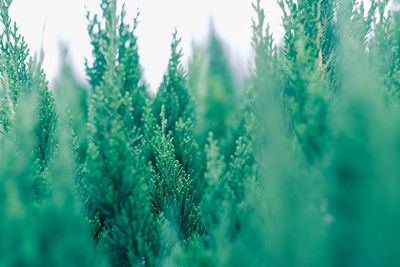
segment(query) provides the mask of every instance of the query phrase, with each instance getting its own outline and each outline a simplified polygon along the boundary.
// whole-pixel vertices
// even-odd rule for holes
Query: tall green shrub
[[[181,64],[182,51],[179,47],[180,41],[175,30],[171,47],[171,57],[169,61],[167,73],[163,76],[163,81],[156,96],[151,104],[152,109],[148,114],[147,123],[149,127],[147,134],[149,138],[148,143],[150,147],[149,158],[153,164],[154,172],[153,179],[155,183],[152,195],[153,208],[156,214],[163,214],[172,226],[173,230],[179,240],[184,240],[201,231],[200,219],[198,208],[202,192],[203,182],[203,165],[200,151],[194,137],[194,121],[193,100],[187,88],[187,75]]]
[[[0,121],[2,125],[2,132],[7,132],[9,128],[14,122],[14,116],[17,108],[20,94],[31,92],[39,94],[39,100],[37,104],[39,107],[39,121],[36,126],[36,144],[34,147],[36,158],[38,162],[38,187],[45,182],[45,178],[50,158],[55,146],[54,133],[56,126],[56,117],[53,94],[49,90],[45,75],[39,63],[30,57],[28,47],[23,38],[18,32],[18,28],[16,23],[12,24],[9,14],[9,10],[12,0],[5,0],[0,2],[0,17],[1,23],[4,27],[0,42],[0,62],[1,66],[0,71],[2,75],[2,108],[0,114]],[[39,192],[42,189],[38,188]]]
[[[72,65],[70,56],[68,54],[68,49],[63,45],[60,47],[62,55],[61,69],[54,86],[54,93],[57,99],[63,99],[63,103],[66,103],[65,110],[70,120],[71,127],[73,131],[72,135],[74,136],[74,147],[78,156],[77,158],[78,162],[84,162],[86,157],[88,142],[88,131],[87,127],[88,119],[88,106],[89,88],[80,81],[77,78]]]
[[[95,252],[74,188],[74,164],[72,150],[72,141],[67,134],[70,129],[66,124],[64,128],[56,127],[55,99],[48,89],[44,73],[36,62],[29,57],[29,52],[22,36],[18,34],[17,25],[12,26],[8,13],[12,1],[0,1],[1,21],[4,27],[1,37],[0,69],[1,97],[0,111],[1,115],[2,133],[0,144],[0,236],[0,266],[84,266],[97,265],[102,266],[102,260]]]
[[[350,266],[373,266],[377,265],[394,266],[398,264],[399,259],[391,244],[396,243],[399,238],[399,232],[392,227],[398,222],[398,168],[396,163],[399,156],[398,142],[399,134],[398,126],[399,108],[397,101],[387,101],[388,92],[392,92],[393,84],[377,76],[387,69],[383,67],[392,65],[398,59],[392,58],[387,62],[386,52],[378,59],[373,51],[364,50],[359,48],[374,46],[379,49],[383,49],[387,46],[385,40],[381,39],[382,43],[377,44],[375,40],[369,42],[365,39],[358,39],[359,33],[350,28],[364,27],[364,20],[349,22],[355,16],[348,16],[351,7],[355,10],[360,10],[363,6],[351,6],[348,1],[342,1],[344,7],[339,10],[339,24],[341,28],[340,54],[343,73],[343,83],[340,97],[343,101],[332,108],[332,117],[333,139],[329,155],[327,174],[330,182],[329,191],[329,205],[333,218],[330,235],[331,260],[333,265]],[[383,25],[377,26],[374,38],[379,38]],[[387,3],[382,2],[381,13]],[[392,82],[397,78],[391,77]],[[389,23],[384,20],[380,23]],[[366,19],[372,21],[373,17]]]
[[[289,0],[279,2],[284,13],[283,24],[285,31],[285,36],[283,66],[284,80],[285,84],[284,91],[285,108],[287,112],[288,123],[297,142],[301,144],[303,150],[310,162],[320,159],[323,155],[325,139],[327,133],[326,118],[328,97],[335,91],[336,80],[334,76],[335,68],[335,46],[334,23],[335,1],[301,1],[297,4]]]
[[[197,126],[195,132],[199,143],[202,147],[206,143],[209,132],[213,133],[214,137],[220,144],[222,154],[228,158],[233,152],[235,147],[236,129],[238,125],[234,118],[238,115],[239,110],[237,108],[239,102],[238,99],[240,93],[238,83],[239,79],[235,79],[234,72],[225,47],[222,41],[216,32],[214,25],[211,25],[211,27],[206,46],[193,47],[193,54],[192,59],[189,65],[189,86],[196,100]]]
[[[101,85],[111,62],[108,62],[107,55],[109,52],[107,50],[109,46],[113,46],[115,59],[113,59],[115,71],[119,78],[118,85],[119,89],[119,93],[124,99],[125,105],[133,107],[122,111],[126,113],[125,118],[129,130],[135,127],[142,128],[142,117],[147,96],[146,89],[142,76],[142,70],[139,61],[137,39],[135,32],[138,22],[138,13],[133,22],[133,26],[126,23],[126,13],[124,4],[119,16],[116,15],[116,10],[109,7],[116,5],[116,1],[108,0],[101,0],[102,17],[100,19],[96,13],[91,20],[89,12],[87,16],[89,23],[88,30],[91,41],[93,58],[92,65],[86,59],[86,71],[92,88]]]
[[[20,93],[19,104],[15,114],[14,126],[10,129],[6,140],[1,144],[0,161],[0,200],[2,204],[0,210],[0,232],[1,236],[0,247],[0,265],[5,266],[90,266],[94,265],[103,266],[101,257],[95,253],[94,245],[90,237],[87,225],[82,215],[79,202],[74,191],[74,169],[72,149],[68,136],[61,129],[57,135],[59,145],[48,167],[48,173],[46,177],[46,196],[37,201],[36,184],[37,174],[39,165],[34,150],[36,143],[36,128],[39,121],[39,112],[36,104],[39,100],[35,94]]]
[[[132,40],[124,40],[128,26],[123,26],[124,11],[120,17],[116,16],[117,1],[107,1],[103,0],[101,5],[103,17],[100,22],[95,15],[89,29],[93,42],[93,52],[95,57],[94,66],[88,68],[92,92],[90,97],[89,116],[89,132],[90,136],[85,175],[89,214],[94,230],[94,237],[104,250],[110,261],[115,266],[137,266],[141,264],[154,264],[154,258],[157,253],[158,242],[155,227],[155,219],[150,210],[150,204],[151,172],[137,146],[140,140],[140,123],[137,119],[136,108],[140,109],[140,106],[133,106],[136,101],[138,87],[136,83],[127,82],[134,76],[140,77],[139,67],[134,59],[125,57],[131,53],[124,54],[126,49],[137,49],[124,47]],[[92,32],[96,25],[97,33]]]

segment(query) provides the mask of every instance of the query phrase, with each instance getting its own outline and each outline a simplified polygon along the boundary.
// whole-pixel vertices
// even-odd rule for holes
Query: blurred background
[[[216,33],[222,41],[236,71],[240,73],[247,73],[252,55],[250,43],[251,35],[252,0],[168,0],[131,0],[118,2],[126,2],[127,12],[127,18],[132,19],[139,9],[140,14],[137,32],[138,37],[140,58],[146,80],[149,84],[151,90],[155,91],[160,83],[167,66],[170,50],[171,35],[176,27],[181,38],[184,56],[184,65],[187,66],[192,54],[193,44],[205,45],[210,29],[210,25],[214,25]],[[69,48],[70,57],[77,76],[83,81],[85,80],[84,63],[85,56],[91,61],[91,50],[86,27],[87,23],[86,16],[87,10],[94,11],[99,11],[100,0],[15,0],[11,8],[11,17],[16,21],[32,52],[38,54],[42,48],[46,51],[43,63],[44,69],[52,86],[54,79],[59,71],[61,59],[59,46],[60,42],[66,43]],[[282,13],[275,0],[267,0],[262,3],[266,11],[266,16],[276,40],[280,40],[283,34],[281,23]]]

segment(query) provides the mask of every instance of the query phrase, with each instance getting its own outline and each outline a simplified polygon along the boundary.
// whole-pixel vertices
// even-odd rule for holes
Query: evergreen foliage
[[[197,139],[201,146],[205,145],[208,134],[212,132],[215,138],[220,144],[222,153],[228,158],[234,152],[237,123],[234,118],[237,114],[239,87],[236,82],[226,49],[220,38],[217,34],[214,26],[212,23],[208,39],[208,44],[204,47],[195,47],[193,53],[193,57],[189,67],[189,86],[196,99],[197,124],[196,131]]]
[[[199,210],[198,206],[201,198],[203,183],[203,163],[199,148],[194,137],[194,128],[193,121],[195,117],[193,107],[193,100],[187,86],[187,75],[181,63],[182,51],[179,47],[181,40],[174,31],[171,47],[171,56],[166,74],[157,94],[152,102],[152,110],[148,114],[147,122],[149,124],[148,136],[152,136],[149,141],[150,149],[150,160],[153,164],[155,188],[152,194],[153,207],[156,214],[165,216],[179,240],[185,240],[202,231],[200,223]]]
[[[54,92],[56,97],[66,103],[65,111],[70,118],[71,127],[73,131],[75,152],[78,155],[77,160],[81,163],[85,161],[88,143],[88,130],[86,126],[88,122],[88,102],[89,92],[88,88],[79,81],[78,80],[73,70],[68,54],[68,50],[65,45],[61,45],[62,59],[60,74],[54,86]]]
[[[179,239],[184,240],[188,238],[196,231],[199,226],[198,210],[194,198],[194,183],[190,175],[187,174],[181,163],[176,157],[175,148],[171,131],[168,134],[166,131],[168,122],[164,114],[164,108],[161,114],[163,119],[160,128],[157,124],[157,129],[154,134],[152,142],[152,148],[155,157],[154,168],[155,172],[153,177],[154,183],[154,190],[152,193],[152,200],[154,212],[158,215],[163,214]]]
[[[33,93],[38,94],[38,112],[39,119],[37,124],[35,124],[35,145],[33,149],[35,152],[35,160],[38,161],[36,174],[37,173],[36,189],[38,193],[42,193],[43,185],[46,183],[45,178],[50,158],[55,146],[54,134],[56,126],[56,117],[53,94],[48,89],[48,84],[39,63],[29,57],[29,50],[23,38],[18,32],[18,27],[12,23],[8,13],[12,1],[9,0],[0,2],[1,16],[1,22],[4,27],[4,30],[1,36],[1,52],[0,56],[1,67],[0,72],[2,77],[1,81],[2,87],[2,105],[0,113],[0,119],[2,126],[1,132],[7,133],[14,123],[14,118],[18,105],[20,95],[26,93]]]
[[[332,25],[334,1],[301,1],[297,4],[292,1],[280,1],[281,8],[284,12],[283,24],[285,29],[285,38],[283,66],[284,84],[284,100],[288,115],[288,123],[297,141],[301,144],[304,151],[311,162],[319,158],[323,150],[324,140],[324,136],[327,130],[326,120],[327,106],[327,99],[330,93],[327,82],[324,77],[328,70],[333,71],[334,67],[330,66],[335,55],[333,41],[334,36],[331,31]],[[330,89],[335,90],[334,84]],[[329,76],[334,74],[328,73]]]
[[[140,65],[136,34],[137,15],[132,25],[126,22],[125,6],[119,13],[116,0],[101,0],[101,15],[87,15],[93,58],[85,63],[89,88],[77,82],[66,55],[53,92],[49,88],[40,62],[30,57],[28,46],[9,17],[11,0],[0,0],[0,21],[3,27],[0,42],[0,266],[375,266],[398,266],[400,262],[396,244],[400,241],[399,220],[400,103],[399,99],[400,11],[387,0],[371,0],[368,6],[355,0],[280,0],[285,36],[280,45],[274,40],[259,0],[253,2],[252,44],[255,55],[245,90],[240,90],[221,41],[213,30],[206,49],[197,47],[187,72],[183,66],[178,31],[173,32],[170,61],[158,91],[154,96],[147,93]]]
[[[29,58],[28,49],[15,24],[12,31],[8,11],[12,1],[0,1],[1,17],[4,28],[0,58],[2,63],[1,80],[2,104],[0,108],[2,114],[3,130],[0,145],[0,236],[0,266],[79,266],[102,265],[101,257],[96,254],[89,235],[86,222],[82,216],[73,181],[74,165],[68,134],[69,126],[56,129],[56,120],[55,99],[48,89],[44,74],[39,65]]]
[[[131,111],[125,107],[121,107],[126,114],[126,119],[131,121],[126,125],[129,127],[136,127],[141,128],[143,111],[146,97],[146,88],[142,79],[142,72],[139,60],[137,41],[135,32],[138,22],[138,13],[133,22],[133,27],[125,21],[126,13],[124,5],[119,16],[116,15],[117,9],[116,1],[106,0],[102,0],[101,3],[102,16],[100,18],[96,13],[91,19],[88,11],[87,18],[89,22],[88,30],[91,41],[93,57],[93,62],[90,67],[89,60],[86,60],[86,69],[90,84],[92,88],[99,86],[104,80],[105,75],[111,62],[108,62],[107,55],[111,46],[114,54],[113,62],[115,70],[119,78],[118,84],[119,93],[125,100],[127,105],[133,106]]]
[[[36,129],[39,118],[39,113],[35,104],[38,100],[36,95],[20,93],[19,103],[15,116],[15,125],[10,130],[6,141],[1,144],[0,170],[0,181],[1,187],[0,200],[1,204],[0,213],[0,231],[1,235],[0,250],[0,265],[5,266],[93,266],[107,266],[95,252],[94,247],[90,239],[87,224],[83,217],[73,184],[73,155],[68,143],[60,143],[48,170],[46,188],[50,193],[38,200],[36,191],[37,171],[40,164],[33,153],[36,142]],[[67,135],[60,128],[58,137],[64,136],[63,140],[68,141]]]
[[[202,218],[204,225],[208,228],[218,225],[220,219],[224,212],[229,206],[228,202],[231,197],[232,192],[225,175],[227,167],[223,155],[221,155],[217,141],[214,138],[211,132],[208,138],[208,142],[205,147],[206,157],[206,163],[207,163],[204,176],[205,190],[201,203]]]
[[[118,19],[123,20],[124,12],[119,19],[116,14],[116,1],[102,1],[102,7],[105,30],[98,31],[105,33],[102,50],[98,51],[96,45],[92,46],[95,59],[94,67],[88,69],[92,87],[89,110],[89,143],[85,174],[85,180],[89,213],[89,217],[94,228],[94,237],[104,249],[111,262],[117,266],[139,266],[143,261],[151,264],[157,251],[158,241],[154,236],[156,229],[154,216],[150,212],[149,189],[151,185],[150,177],[151,173],[143,157],[139,152],[137,147],[140,137],[140,129],[135,118],[132,95],[137,84],[126,83],[132,77],[127,75],[130,66],[136,62],[127,61],[120,65],[115,61],[126,60],[122,55],[125,43],[121,43],[121,32],[118,32]],[[95,16],[89,31],[93,36],[92,28],[94,24],[100,28],[101,24]],[[125,34],[126,27],[120,22],[119,28],[123,27]],[[140,76],[140,72],[133,75]],[[124,64],[128,66],[124,69]]]

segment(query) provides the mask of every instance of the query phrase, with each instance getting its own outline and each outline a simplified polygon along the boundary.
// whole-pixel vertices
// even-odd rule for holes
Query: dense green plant
[[[234,117],[237,116],[237,112],[239,89],[238,83],[239,79],[235,80],[234,75],[229,58],[223,43],[217,34],[214,25],[211,26],[206,47],[194,46],[192,59],[189,66],[189,87],[196,99],[197,124],[196,131],[197,139],[201,146],[205,143],[209,132],[213,132],[214,137],[220,144],[222,153],[228,158],[233,153],[235,146],[234,140],[236,136],[235,131],[237,126]]]
[[[399,45],[400,45],[398,31],[399,16],[398,12],[393,12],[387,9],[388,1],[380,1],[377,6],[377,11],[379,16],[374,17],[373,25],[375,26],[374,33],[370,41],[371,64],[379,64],[375,69],[379,74],[378,78],[382,80],[381,86],[383,86],[382,89],[387,91],[390,96],[398,96],[399,80]],[[386,10],[389,14],[385,15]]]
[[[333,264],[347,266],[368,266],[381,265],[394,266],[398,264],[399,260],[389,244],[399,239],[398,232],[393,230],[392,226],[398,221],[397,210],[397,204],[398,200],[395,196],[398,189],[397,164],[393,164],[399,156],[399,152],[397,148],[399,110],[398,101],[387,101],[388,91],[392,96],[394,83],[387,84],[387,80],[377,77],[385,70],[384,63],[379,62],[385,58],[377,58],[375,54],[358,48],[364,46],[359,42],[365,42],[352,33],[348,21],[350,17],[346,16],[346,9],[341,9],[342,14],[339,24],[341,28],[341,37],[340,47],[344,57],[341,62],[344,72],[343,77],[342,102],[333,108],[336,115],[332,120],[333,134],[333,141],[330,148],[331,152],[328,163],[327,176],[330,180],[329,194],[331,209],[333,217],[331,237],[332,260]],[[376,46],[376,39],[363,44],[367,47]],[[388,2],[381,1],[381,15]],[[377,27],[377,35],[372,38],[378,38],[381,25]],[[391,71],[396,72],[396,67]],[[387,23],[384,19],[381,23]],[[384,199],[385,205],[381,204]]]
[[[1,0],[0,17],[3,28],[0,45],[0,266],[324,266],[398,266],[400,262],[396,245],[400,241],[399,214],[400,105],[399,101],[400,13],[388,0],[371,0],[369,5],[353,0],[280,0],[285,35],[280,45],[274,40],[259,0],[252,5],[255,12],[252,43],[255,56],[245,90],[240,90],[220,40],[212,31],[207,49],[196,48],[187,73],[182,63],[181,40],[175,30],[171,45],[171,58],[158,91],[154,96],[147,93],[140,66],[136,34],[137,16],[131,25],[125,21],[125,6],[118,15],[116,0],[101,0],[101,15],[88,16],[93,58],[85,63],[89,89],[77,82],[65,57],[53,94],[49,89],[39,62],[30,58],[27,46],[8,14],[11,0]]]
[[[119,77],[118,85],[119,93],[125,100],[126,104],[132,106],[131,110],[125,110],[125,118],[128,127],[136,127],[141,128],[142,121],[142,117],[144,110],[146,95],[146,88],[142,79],[142,72],[139,60],[137,41],[135,32],[138,22],[138,13],[135,18],[132,26],[126,23],[126,18],[125,6],[123,6],[119,16],[116,15],[116,1],[106,0],[101,0],[102,17],[100,19],[96,13],[91,20],[89,12],[87,18],[89,22],[88,30],[91,41],[93,57],[93,61],[90,67],[89,60],[86,60],[86,71],[92,88],[101,85],[111,62],[108,62],[107,56],[109,47],[112,47],[115,58],[113,60],[115,71]],[[120,107],[121,109],[128,107]]]
[[[88,119],[88,100],[89,92],[88,88],[79,81],[78,80],[71,64],[71,60],[68,56],[68,49],[63,45],[61,46],[62,58],[60,74],[57,79],[54,85],[54,90],[55,96],[59,99],[63,99],[63,101],[66,105],[65,110],[69,116],[74,138],[74,147],[78,156],[77,159],[80,162],[84,162],[86,157],[88,142],[88,130],[86,126]]]
[[[1,67],[0,72],[2,76],[2,108],[0,114],[0,122],[2,126],[1,132],[7,132],[14,122],[14,118],[20,95],[29,92],[36,92],[39,96],[39,100],[37,104],[39,108],[39,120],[36,126],[36,144],[34,147],[36,158],[38,162],[38,186],[37,190],[41,191],[41,184],[45,182],[46,171],[54,148],[54,133],[56,125],[56,118],[53,93],[48,90],[48,84],[46,80],[45,75],[38,62],[30,57],[28,48],[22,36],[18,33],[18,29],[17,25],[12,23],[9,14],[9,10],[12,0],[0,1],[1,14],[0,12],[1,24],[5,27],[1,36],[0,51],[0,61]]]
[[[0,231],[1,235],[0,248],[0,265],[5,266],[88,266],[97,265],[102,266],[103,262],[96,253],[90,238],[88,228],[80,209],[81,205],[75,191],[74,184],[74,164],[71,142],[68,136],[70,127],[59,129],[57,136],[60,140],[57,151],[48,167],[48,172],[46,176],[46,196],[38,199],[36,191],[37,171],[40,164],[36,159],[35,149],[36,139],[36,131],[39,118],[39,112],[36,104],[38,100],[37,95],[21,93],[15,116],[14,126],[9,130],[6,140],[1,144],[0,171],[0,182],[1,186],[0,199],[1,206],[0,211]]]
[[[203,170],[201,154],[195,139],[193,121],[195,117],[193,109],[193,100],[187,87],[187,75],[181,63],[182,51],[179,47],[180,41],[175,30],[171,47],[171,57],[169,61],[167,73],[163,76],[163,81],[156,96],[151,102],[152,110],[147,115],[148,131],[147,129],[148,142],[150,149],[149,158],[153,165],[154,171],[153,179],[155,184],[152,194],[152,200],[154,211],[157,215],[163,214],[176,234],[178,240],[185,240],[191,237],[195,233],[201,232],[201,228],[198,207],[201,196],[203,184],[202,180]]]
[[[96,15],[91,23],[89,31],[93,39],[93,52],[95,59],[93,67],[87,67],[92,87],[89,110],[89,143],[85,174],[85,181],[89,214],[89,218],[93,226],[94,237],[105,251],[110,261],[117,266],[136,266],[144,262],[152,263],[157,252],[158,241],[156,236],[155,219],[150,210],[149,190],[151,186],[150,176],[151,172],[137,146],[140,139],[140,130],[138,121],[135,114],[137,106],[133,106],[136,102],[132,98],[138,89],[137,84],[128,82],[134,75],[140,77],[140,68],[137,64],[137,60],[123,57],[130,54],[123,54],[129,42],[124,39],[128,27],[123,25],[124,11],[119,18],[116,13],[117,6],[115,1],[102,1],[103,20],[98,22]],[[93,26],[97,27],[98,35],[93,32]],[[100,28],[104,21],[105,29]],[[97,49],[100,42],[100,51]]]
[[[29,51],[23,39],[18,33],[17,25],[12,26],[8,13],[12,1],[0,1],[1,21],[4,27],[1,43],[1,95],[2,99],[0,107],[1,112],[2,132],[0,144],[0,236],[0,266],[79,266],[102,265],[102,260],[96,253],[90,237],[86,221],[82,215],[81,205],[75,191],[74,180],[75,167],[72,150],[72,140],[69,136],[70,129],[67,124],[62,128],[56,126],[55,100],[48,88],[44,73],[38,64],[29,57]],[[65,117],[61,115],[57,117],[65,121]],[[61,107],[66,103],[59,103]]]
[[[334,66],[335,52],[334,48],[335,44],[333,30],[335,26],[333,22],[335,1],[301,1],[297,4],[292,1],[279,1],[284,14],[283,23],[285,30],[285,42],[283,50],[284,58],[283,57],[284,93],[285,108],[287,111],[288,123],[297,141],[301,144],[304,151],[311,162],[319,158],[324,151],[324,136],[327,130],[326,120],[327,106],[327,98],[334,90],[334,85],[328,88],[328,81],[337,82],[332,73],[328,73],[328,79],[324,79],[327,72],[334,72]]]

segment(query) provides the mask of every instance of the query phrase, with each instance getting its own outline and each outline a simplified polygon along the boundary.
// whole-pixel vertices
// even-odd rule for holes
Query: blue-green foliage
[[[176,157],[176,152],[171,131],[167,134],[167,120],[165,117],[163,108],[161,115],[163,119],[161,123],[161,128],[158,124],[154,133],[154,137],[151,141],[151,148],[154,154],[154,172],[153,176],[154,184],[154,188],[152,194],[153,211],[158,215],[162,215],[167,219],[170,226],[180,240],[184,240],[190,237],[194,232],[199,231],[199,225],[198,208],[194,200],[194,182],[190,176]]]
[[[196,100],[197,126],[195,130],[196,136],[200,146],[204,146],[209,133],[212,132],[215,138],[220,144],[223,155],[228,159],[235,149],[235,140],[238,123],[235,119],[239,111],[237,107],[239,103],[238,98],[241,89],[237,82],[241,80],[233,78],[235,74],[232,68],[225,45],[217,34],[214,25],[211,25],[206,47],[194,46],[192,59],[189,65],[189,88],[192,92]]]
[[[29,56],[29,50],[23,38],[18,32],[18,27],[11,22],[8,12],[12,1],[2,1],[0,6],[1,12],[0,16],[4,30],[1,36],[0,51],[0,58],[1,65],[0,72],[2,76],[1,82],[2,86],[2,104],[0,114],[1,131],[5,134],[14,123],[14,118],[19,100],[19,96],[28,93],[34,93],[38,95],[38,100],[36,104],[38,107],[38,122],[35,126],[35,144],[33,148],[35,152],[35,158],[38,163],[37,178],[37,187],[38,192],[43,189],[42,184],[46,183],[45,178],[47,169],[55,143],[54,138],[54,133],[56,126],[56,117],[53,94],[49,90],[45,75],[39,64]]]
[[[391,227],[398,221],[397,199],[398,181],[397,176],[398,168],[396,162],[399,155],[397,147],[398,132],[399,106],[395,98],[388,101],[388,91],[393,98],[393,85],[377,76],[387,70],[374,53],[360,50],[360,39],[353,35],[346,16],[341,16],[342,20],[338,22],[341,29],[341,38],[340,46],[343,56],[341,63],[344,71],[341,97],[343,101],[332,108],[335,115],[332,119],[333,136],[327,166],[326,175],[330,182],[328,191],[329,203],[333,218],[330,237],[333,264],[345,266],[374,266],[378,265],[395,266],[400,262],[390,243],[399,241],[399,233]],[[378,37],[381,33],[377,32],[371,41],[366,43],[366,47],[372,47],[377,45],[373,39]],[[387,3],[383,1],[375,4],[381,5],[380,9],[384,8]],[[379,31],[382,26],[376,26]]]
[[[199,140],[204,144],[209,132],[213,132],[215,139],[219,141],[221,148],[221,152],[228,158],[233,153],[235,145],[234,139],[236,136],[237,121],[235,119],[238,113],[238,99],[240,86],[238,84],[239,79],[234,79],[234,72],[231,65],[226,48],[217,34],[213,24],[208,37],[208,42],[206,47],[198,52],[202,57],[196,61],[195,57],[189,68],[190,73],[196,75],[195,70],[199,76],[196,81],[196,76],[190,78],[192,90],[197,90],[196,95],[198,115],[198,123],[197,132]],[[200,68],[196,70],[196,63]]]
[[[113,47],[114,58],[113,61],[116,74],[119,76],[118,86],[119,94],[125,99],[126,105],[132,106],[131,110],[124,110],[128,120],[132,121],[126,125],[129,127],[137,127],[141,128],[143,111],[146,97],[146,88],[142,79],[142,72],[139,60],[137,41],[135,32],[138,22],[138,13],[133,22],[133,26],[126,23],[126,18],[125,6],[123,6],[119,16],[116,15],[116,1],[106,0],[102,0],[101,6],[102,14],[101,19],[96,13],[91,19],[89,12],[87,16],[89,23],[88,30],[93,50],[92,51],[94,59],[91,66],[86,59],[86,69],[90,85],[94,88],[100,85],[104,80],[104,74],[108,71],[110,62],[109,63],[107,57],[109,46]],[[109,6],[115,6],[114,9]],[[128,107],[119,107],[122,109]]]
[[[5,266],[89,266],[96,265],[103,266],[103,261],[96,253],[90,237],[86,222],[82,216],[80,206],[73,183],[74,169],[71,144],[66,133],[61,131],[68,131],[69,127],[58,131],[57,137],[63,137],[63,143],[59,142],[57,151],[48,167],[46,178],[46,196],[38,198],[36,190],[38,168],[40,164],[36,159],[34,148],[36,144],[36,129],[39,118],[39,113],[35,104],[38,100],[37,95],[21,93],[18,107],[15,114],[15,125],[10,129],[6,140],[1,145],[0,170],[0,182],[1,186],[0,197],[1,206],[0,211],[0,231],[1,235],[0,250],[0,265]]]
[[[292,1],[280,1],[281,8],[284,12],[283,23],[285,31],[285,42],[283,50],[284,57],[282,65],[284,80],[284,100],[289,126],[297,142],[301,144],[304,151],[311,162],[317,160],[324,151],[324,136],[327,130],[326,122],[327,104],[327,99],[335,88],[334,84],[328,89],[328,81],[333,78],[324,79],[328,70],[333,71],[332,60],[335,56],[333,46],[333,39],[330,22],[333,18],[333,12],[334,1],[301,1],[297,4]],[[328,72],[329,76],[334,75]]]
[[[65,107],[62,107],[71,121],[69,123],[73,131],[75,153],[77,153],[77,161],[84,162],[86,157],[88,142],[88,130],[86,126],[88,119],[88,100],[89,92],[88,88],[79,81],[74,72],[71,64],[71,60],[68,56],[68,49],[64,46],[62,46],[62,60],[60,74],[54,85],[54,90],[55,96],[59,99],[63,99],[66,105]]]
[[[149,157],[154,169],[153,179],[155,184],[152,199],[155,214],[165,216],[179,240],[185,240],[202,231],[198,208],[203,188],[203,168],[201,154],[195,139],[193,131],[194,127],[193,122],[194,117],[193,100],[188,90],[186,73],[181,63],[182,51],[179,47],[180,41],[175,30],[171,47],[171,56],[166,74],[157,94],[150,104],[152,108],[147,114],[147,120],[148,128],[147,133],[149,145]]]
[[[135,76],[140,77],[140,67],[137,60],[132,61],[125,58],[131,56],[129,52],[123,51],[127,42],[124,38],[127,33],[128,26],[122,26],[123,12],[120,18],[116,14],[116,1],[102,1],[102,7],[105,29],[101,29],[101,24],[96,15],[91,23],[90,30],[95,25],[98,31],[105,34],[98,35],[89,30],[93,40],[100,37],[101,50],[95,44],[93,52],[95,59],[93,67],[88,67],[88,72],[91,79],[92,91],[90,96],[89,117],[89,142],[84,181],[87,193],[87,204],[95,238],[111,262],[117,266],[134,266],[139,265],[144,261],[152,264],[157,251],[158,241],[155,235],[156,231],[155,219],[150,210],[150,204],[151,172],[137,146],[140,141],[140,132],[139,123],[134,112],[138,107],[134,106],[133,97],[138,89],[137,84],[139,77],[134,84],[131,79]],[[130,69],[126,64],[131,64],[138,73],[129,73]],[[121,30],[117,31],[119,25]]]
[[[221,155],[218,144],[211,132],[207,140],[208,142],[205,147],[206,157],[206,167],[204,175],[204,180],[205,186],[204,195],[201,201],[201,205],[202,219],[205,226],[208,231],[216,225],[218,225],[222,215],[226,212],[229,207],[229,200],[233,197],[229,182],[226,178],[226,171],[227,167],[223,155]]]
[[[136,36],[137,16],[131,25],[125,21],[125,7],[117,14],[117,0],[101,0],[101,15],[88,15],[93,60],[87,60],[86,67],[89,89],[76,82],[71,68],[65,61],[52,94],[39,63],[30,58],[26,43],[9,17],[10,0],[0,0],[0,17],[3,28],[0,45],[0,266],[321,266],[398,266],[400,262],[396,244],[400,242],[399,217],[400,104],[399,100],[400,12],[386,0],[371,0],[369,7],[354,0],[280,0],[285,35],[280,45],[274,40],[259,0],[252,4],[254,11],[252,44],[255,57],[242,94],[238,94],[239,82],[234,79],[221,41],[212,32],[207,51],[196,49],[188,73],[183,66],[180,41],[176,30],[171,45],[171,58],[156,96],[147,94],[140,64]]]
[[[29,51],[15,24],[12,28],[8,12],[12,1],[0,1],[1,21],[4,26],[1,43],[1,113],[2,131],[0,145],[0,236],[0,266],[89,266],[94,265],[103,266],[101,258],[96,253],[90,237],[87,224],[80,208],[81,204],[76,196],[74,181],[75,167],[72,150],[72,141],[68,134],[70,129],[67,124],[62,128],[56,127],[58,118],[65,118],[61,115],[56,117],[55,100],[48,88],[43,71],[35,61],[29,58]]]

